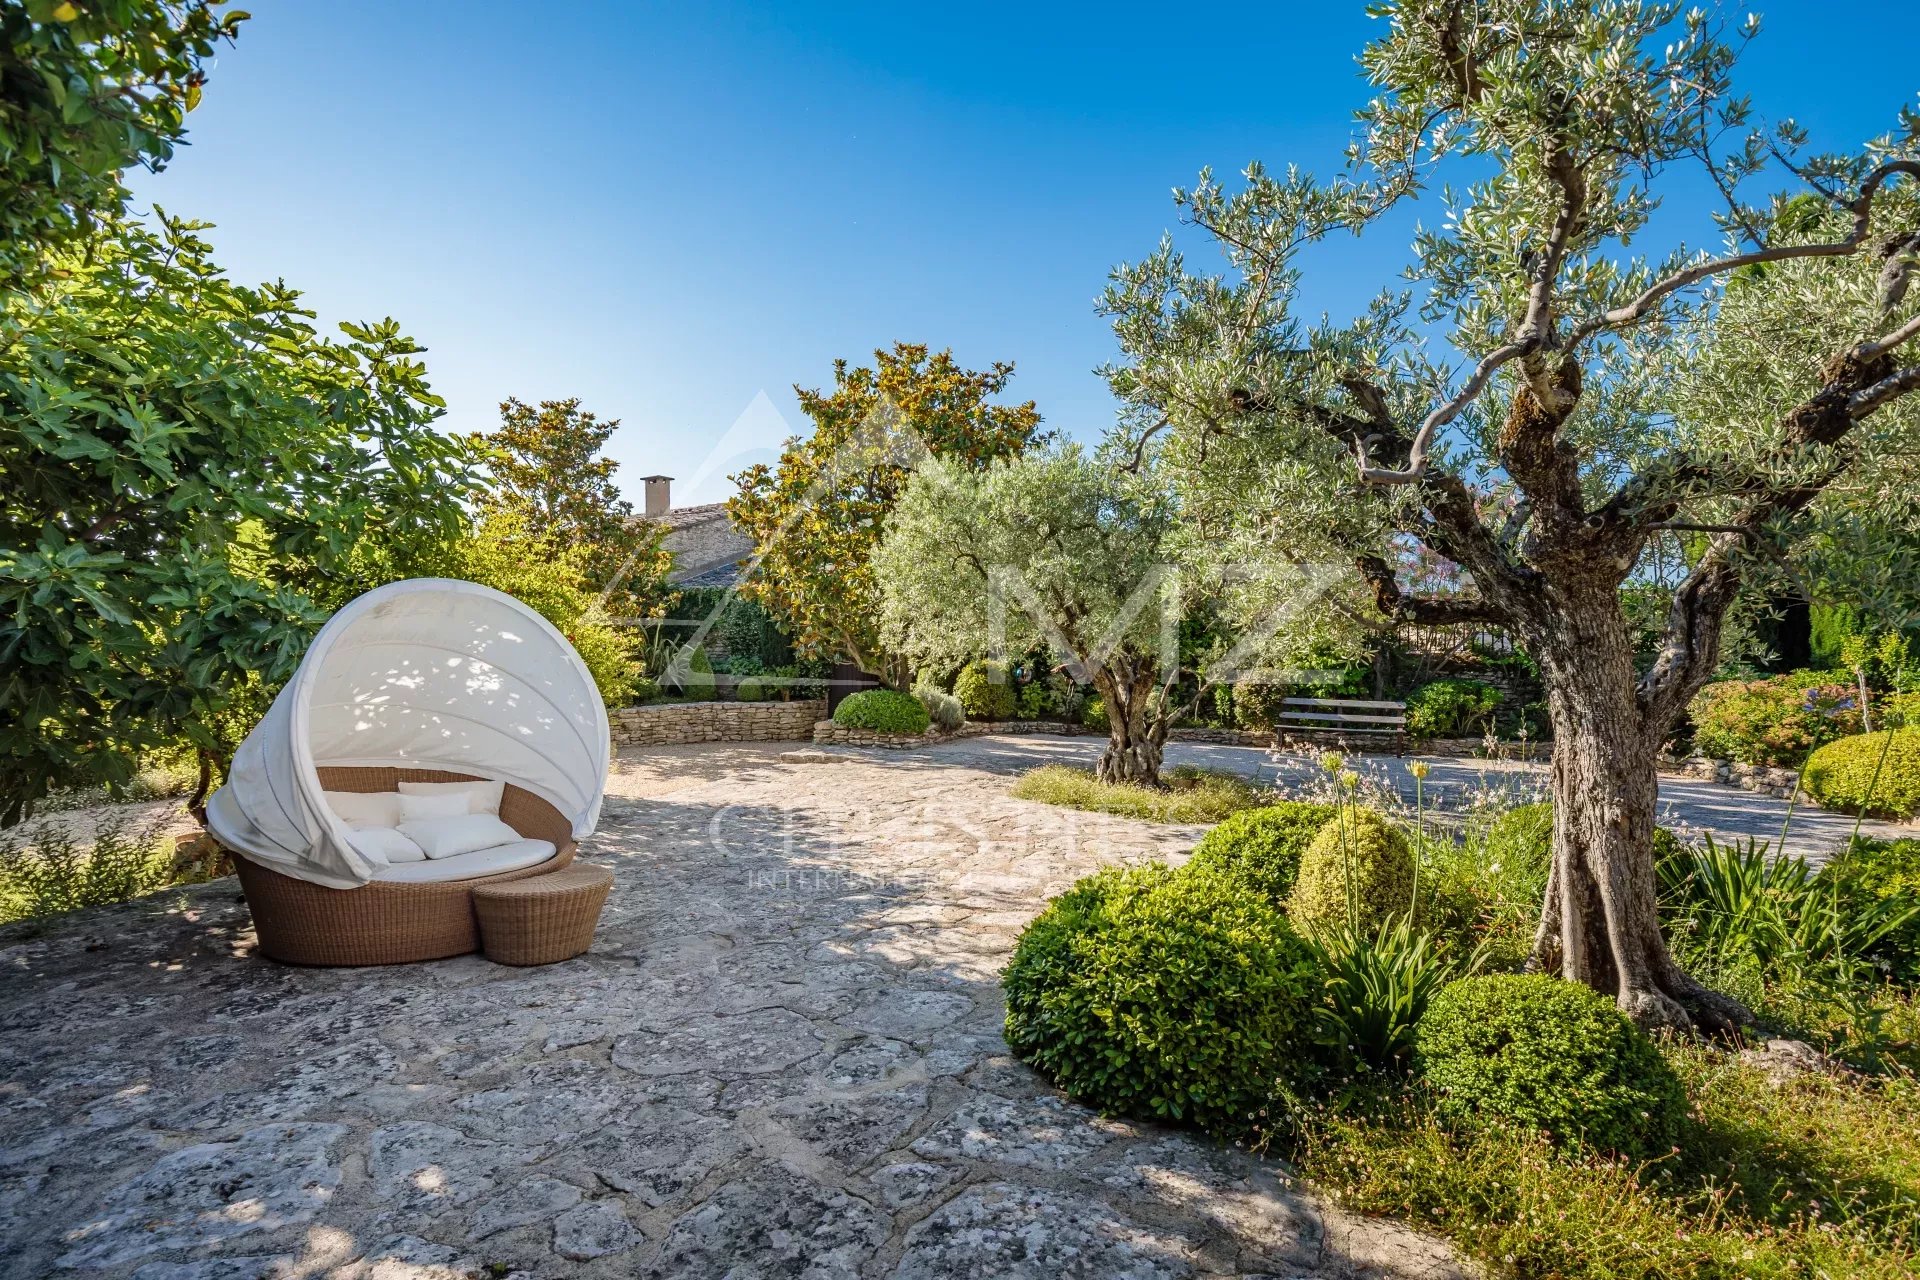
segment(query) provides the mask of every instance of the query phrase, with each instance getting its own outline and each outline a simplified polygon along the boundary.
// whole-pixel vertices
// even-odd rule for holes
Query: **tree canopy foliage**
[[[500,405],[501,426],[474,441],[484,453],[493,483],[486,500],[487,507],[512,514],[518,537],[545,545],[546,552],[529,544],[529,554],[567,555],[576,565],[581,587],[602,597],[601,612],[608,617],[636,619],[652,615],[667,602],[671,555],[661,546],[665,528],[635,517],[631,503],[621,498],[613,477],[618,464],[601,452],[620,422],[582,410],[578,398],[541,402],[536,408],[511,397]]]
[[[100,218],[117,216],[126,198],[121,173],[136,163],[161,168],[181,140],[187,113],[199,103],[204,65],[222,39],[231,39],[249,15],[240,9],[223,12],[224,0],[0,0],[0,288],[14,287],[40,274],[49,264],[41,253],[82,239]]]
[[[1014,653],[1049,647],[1077,681],[1094,685],[1107,710],[1111,744],[1096,770],[1103,780],[1156,784],[1167,730],[1184,708],[1174,697],[1175,684],[1187,673],[1200,691],[1262,661],[1288,660],[1334,640],[1327,614],[1294,613],[1246,620],[1243,646],[1183,655],[1183,622],[1218,612],[1244,582],[1182,540],[1179,514],[1159,476],[1126,471],[1074,444],[1042,448],[977,469],[951,459],[927,458],[916,468],[873,558],[882,644],[925,665],[953,667],[982,652]],[[1302,600],[1307,575],[1292,584]]]
[[[152,228],[118,219],[82,253],[57,258],[58,274],[34,294],[7,294],[0,316],[0,466],[8,497],[0,512],[0,823],[15,821],[49,786],[125,780],[141,751],[182,741],[216,752],[211,719],[248,679],[280,680],[296,663],[321,615],[303,586],[328,575],[373,527],[395,542],[447,540],[462,529],[461,501],[476,480],[465,445],[433,429],[443,404],[428,388],[415,346],[392,321],[343,327],[343,339],[320,336],[291,288],[238,286],[214,265],[200,225],[159,216]]]
[[[870,560],[913,466],[922,456],[949,459],[972,469],[1018,453],[1038,438],[1041,418],[1032,401],[1012,406],[993,402],[1012,377],[1013,365],[999,362],[984,371],[964,370],[947,351],[931,354],[925,345],[903,343],[877,352],[871,369],[836,360],[832,390],[796,389],[803,410],[815,424],[811,436],[789,438],[777,466],[757,465],[734,477],[741,491],[727,506],[733,523],[754,538],[756,549],[742,591],[775,613],[803,651],[822,657],[844,655],[896,688],[904,688],[909,673],[900,656],[888,652],[877,628],[879,605]]]

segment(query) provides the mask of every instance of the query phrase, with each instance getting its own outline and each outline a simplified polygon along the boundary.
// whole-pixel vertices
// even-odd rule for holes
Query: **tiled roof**
[[[717,518],[725,518],[725,502],[718,502],[671,509],[659,521],[672,529]]]

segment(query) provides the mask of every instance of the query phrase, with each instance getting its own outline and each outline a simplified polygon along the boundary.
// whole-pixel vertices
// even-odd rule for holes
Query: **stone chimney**
[[[671,489],[672,477],[661,475],[643,476],[644,490],[644,515],[650,519],[658,519],[664,517],[671,509]]]

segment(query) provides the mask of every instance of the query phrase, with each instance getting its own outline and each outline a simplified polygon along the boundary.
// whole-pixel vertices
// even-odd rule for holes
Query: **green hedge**
[[[1258,1129],[1277,1095],[1303,1080],[1310,1070],[1314,974],[1307,950],[1281,914],[1225,877],[1179,872],[1156,865],[1132,869],[1111,868],[1079,882],[1026,927],[1005,975],[1006,1037],[1013,1050],[1075,1098],[1106,1113],[1183,1120],[1228,1137]]]
[[[1469,679],[1448,678],[1431,682],[1416,689],[1407,699],[1406,726],[1408,734],[1418,739],[1480,735],[1491,727],[1493,715],[1503,696],[1493,685]]]
[[[1307,933],[1335,929],[1348,924],[1350,907],[1361,931],[1372,932],[1390,916],[1407,913],[1412,905],[1414,858],[1406,837],[1379,814],[1354,806],[1324,824],[1302,855],[1297,877],[1287,902],[1287,914],[1296,927]]]
[[[1664,1154],[1677,1136],[1687,1107],[1684,1090],[1654,1044],[1611,1001],[1587,987],[1548,975],[1496,975],[1462,979],[1446,987],[1433,999],[1416,1032],[1416,1063],[1436,1092],[1443,1117],[1462,1125],[1510,1124],[1525,1130],[1546,1132],[1562,1142],[1639,1157]]]
[[[1905,819],[1920,809],[1920,730],[1892,730],[1841,738],[1818,749],[1808,758],[1802,772],[1802,786],[1822,807],[1886,818]]]
[[[1229,816],[1213,828],[1197,843],[1187,867],[1197,872],[1215,872],[1232,877],[1263,896],[1276,907],[1283,907],[1296,882],[1302,856],[1317,834],[1337,813],[1335,806],[1305,802],[1279,802],[1266,807],[1246,810]]]
[[[839,703],[834,712],[833,721],[838,725],[886,733],[912,735],[925,733],[930,723],[928,713],[919,700],[910,695],[887,689],[869,689],[852,694]]]
[[[998,721],[1013,719],[1017,710],[1016,693],[1004,663],[976,659],[965,666],[956,678],[953,693],[959,700],[968,719],[979,721]]]

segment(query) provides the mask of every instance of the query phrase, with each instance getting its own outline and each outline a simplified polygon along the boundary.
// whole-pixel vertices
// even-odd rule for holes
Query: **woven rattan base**
[[[538,965],[556,963],[584,953],[591,945],[597,921],[613,882],[612,872],[601,866],[577,863],[563,870],[531,879],[478,886],[472,893],[486,957],[505,965]]]
[[[236,855],[234,861],[253,918],[261,952],[272,959],[299,965],[356,966],[410,963],[475,952],[481,945],[472,894],[479,887],[553,874],[573,862],[575,847],[569,824],[553,805],[511,784],[505,790],[499,817],[523,836],[554,842],[556,857],[536,866],[491,877],[439,883],[370,883],[358,889],[333,889],[292,878]],[[375,792],[396,790],[399,781],[472,781],[471,775],[432,770],[324,767],[317,770],[324,788],[337,791]]]

